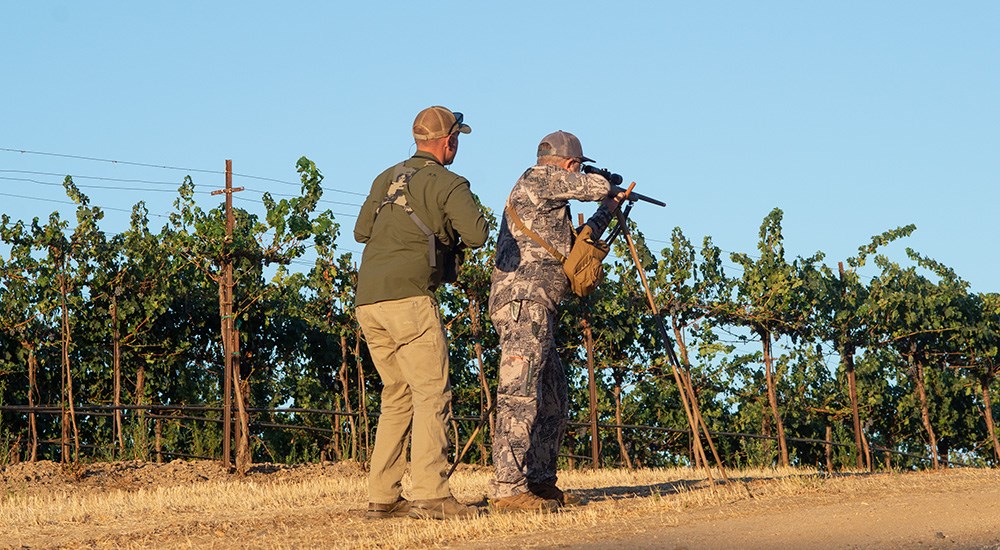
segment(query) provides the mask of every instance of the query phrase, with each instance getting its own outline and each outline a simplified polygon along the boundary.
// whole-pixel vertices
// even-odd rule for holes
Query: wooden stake
[[[600,467],[600,442],[598,428],[597,393],[596,388],[596,375],[593,357],[593,341],[592,330],[586,318],[581,321],[584,330],[585,342],[587,357],[587,363],[589,383],[590,415],[591,447],[591,451],[592,467],[596,469]]]
[[[233,264],[232,259],[227,253],[219,280],[220,292],[220,310],[222,338],[224,351],[223,400],[223,464],[226,469],[231,468],[232,412],[234,340],[233,335],[234,330],[233,307]],[[244,187],[232,188],[232,161],[228,159],[224,162],[226,167],[225,178],[225,189],[212,191],[212,195],[225,194],[226,218],[226,242],[231,244],[235,221],[234,214],[232,208],[232,193],[243,191]]]
[[[29,422],[31,438],[30,462],[37,462],[38,435],[36,418],[36,414],[33,409],[35,405],[35,395],[37,391],[36,378],[36,363],[37,361],[34,350],[34,347],[29,348],[28,364],[29,382],[28,401],[32,410],[29,414]]]
[[[119,407],[121,406],[121,376],[120,353],[120,334],[119,325],[117,317],[117,298],[120,288],[116,286],[112,293],[112,299],[110,309],[110,313],[112,320],[113,358],[113,392],[114,418],[114,437],[118,441],[119,453],[119,459],[124,452],[124,440],[123,436],[122,411]]]
[[[826,443],[825,448],[825,459],[827,471],[832,472],[833,471],[832,452],[833,448],[832,433],[832,425],[827,421],[825,428],[825,439]]]
[[[841,353],[848,381],[849,395],[851,404],[853,425],[855,440],[855,444],[856,464],[859,469],[864,469],[866,466],[863,456],[863,449],[858,399],[856,380],[855,367],[853,357],[853,349],[847,347],[846,339],[847,335],[845,334],[841,337],[845,339]],[[845,276],[845,271],[843,266],[843,262],[838,262],[838,267],[840,279],[843,283]],[[843,290],[846,295],[846,285]]]
[[[162,421],[160,417],[156,417],[154,423],[154,429],[155,439],[154,444],[156,459],[156,463],[162,463]]]

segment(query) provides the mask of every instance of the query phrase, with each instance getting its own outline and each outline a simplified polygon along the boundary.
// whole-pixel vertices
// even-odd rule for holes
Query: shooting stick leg
[[[640,277],[650,307],[661,335],[678,389],[688,422],[691,429],[696,453],[703,458],[709,482],[714,482],[704,449],[701,443],[699,432],[703,433],[710,446],[712,453],[723,479],[729,481],[707,426],[704,421],[699,408],[691,379],[683,373],[673,348],[673,343],[666,330],[650,289],[647,278],[643,269],[627,224],[627,217],[619,209],[616,213],[618,226],[623,234]]]
[[[456,469],[458,465],[464,457],[482,428],[483,428],[490,417],[496,409],[497,402],[495,400],[489,409],[477,425],[469,437],[467,442],[461,451],[456,457],[446,477],[450,478]]]

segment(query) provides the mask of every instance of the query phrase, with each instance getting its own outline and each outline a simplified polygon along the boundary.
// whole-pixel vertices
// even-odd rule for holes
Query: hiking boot
[[[468,506],[459,502],[452,496],[442,498],[412,501],[409,511],[409,516],[413,518],[424,519],[436,519],[471,518],[479,515],[479,509],[473,506]]]
[[[558,488],[554,483],[542,484],[528,483],[528,488],[530,492],[543,499],[556,501],[562,506],[573,506],[581,504],[584,499],[580,496],[565,492]]]
[[[411,503],[404,498],[400,497],[395,503],[377,503],[369,502],[366,517],[369,519],[382,519],[407,516],[411,508]]]
[[[553,512],[560,506],[557,500],[543,498],[529,491],[517,494],[517,495],[491,500],[490,505],[495,509],[502,512],[527,511]]]

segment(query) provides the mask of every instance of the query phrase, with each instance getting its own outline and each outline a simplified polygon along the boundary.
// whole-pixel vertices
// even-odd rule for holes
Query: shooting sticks
[[[650,289],[646,275],[640,261],[627,224],[627,217],[632,205],[631,202],[624,212],[620,209],[615,212],[618,224],[609,240],[610,242],[620,231],[624,236],[644,288],[649,305],[662,339],[679,393],[692,434],[692,441],[697,460],[704,464],[709,481],[714,482],[711,471],[699,433],[702,432],[710,448],[723,479],[729,481],[708,428],[702,417],[689,373],[682,368],[673,348],[673,343],[664,325],[663,320]],[[636,183],[634,181],[626,192],[626,201]]]
[[[467,442],[461,451],[456,456],[451,467],[448,472],[446,477],[450,478],[465,455],[473,443],[476,437],[488,421],[490,417],[496,410],[497,403],[495,400],[490,407],[482,417],[469,437]]]

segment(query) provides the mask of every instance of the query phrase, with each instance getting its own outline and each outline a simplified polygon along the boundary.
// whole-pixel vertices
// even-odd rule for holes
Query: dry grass
[[[689,515],[740,515],[741,505],[750,501],[781,507],[789,496],[812,494],[833,500],[846,493],[919,490],[926,474],[824,476],[806,469],[729,471],[730,484],[710,486],[702,473],[687,469],[646,469],[561,472],[560,485],[589,499],[587,505],[556,514],[496,514],[465,521],[365,520],[363,513],[366,497],[365,478],[328,476],[269,483],[233,479],[131,490],[86,490],[60,489],[40,494],[15,491],[0,498],[0,547],[179,548],[419,548],[497,540],[529,533],[584,533],[608,528],[609,522],[651,521],[668,526]],[[463,470],[453,477],[452,490],[461,501],[474,502],[484,499],[491,472]],[[956,483],[996,483],[1000,475],[990,470],[945,473],[956,477]]]

